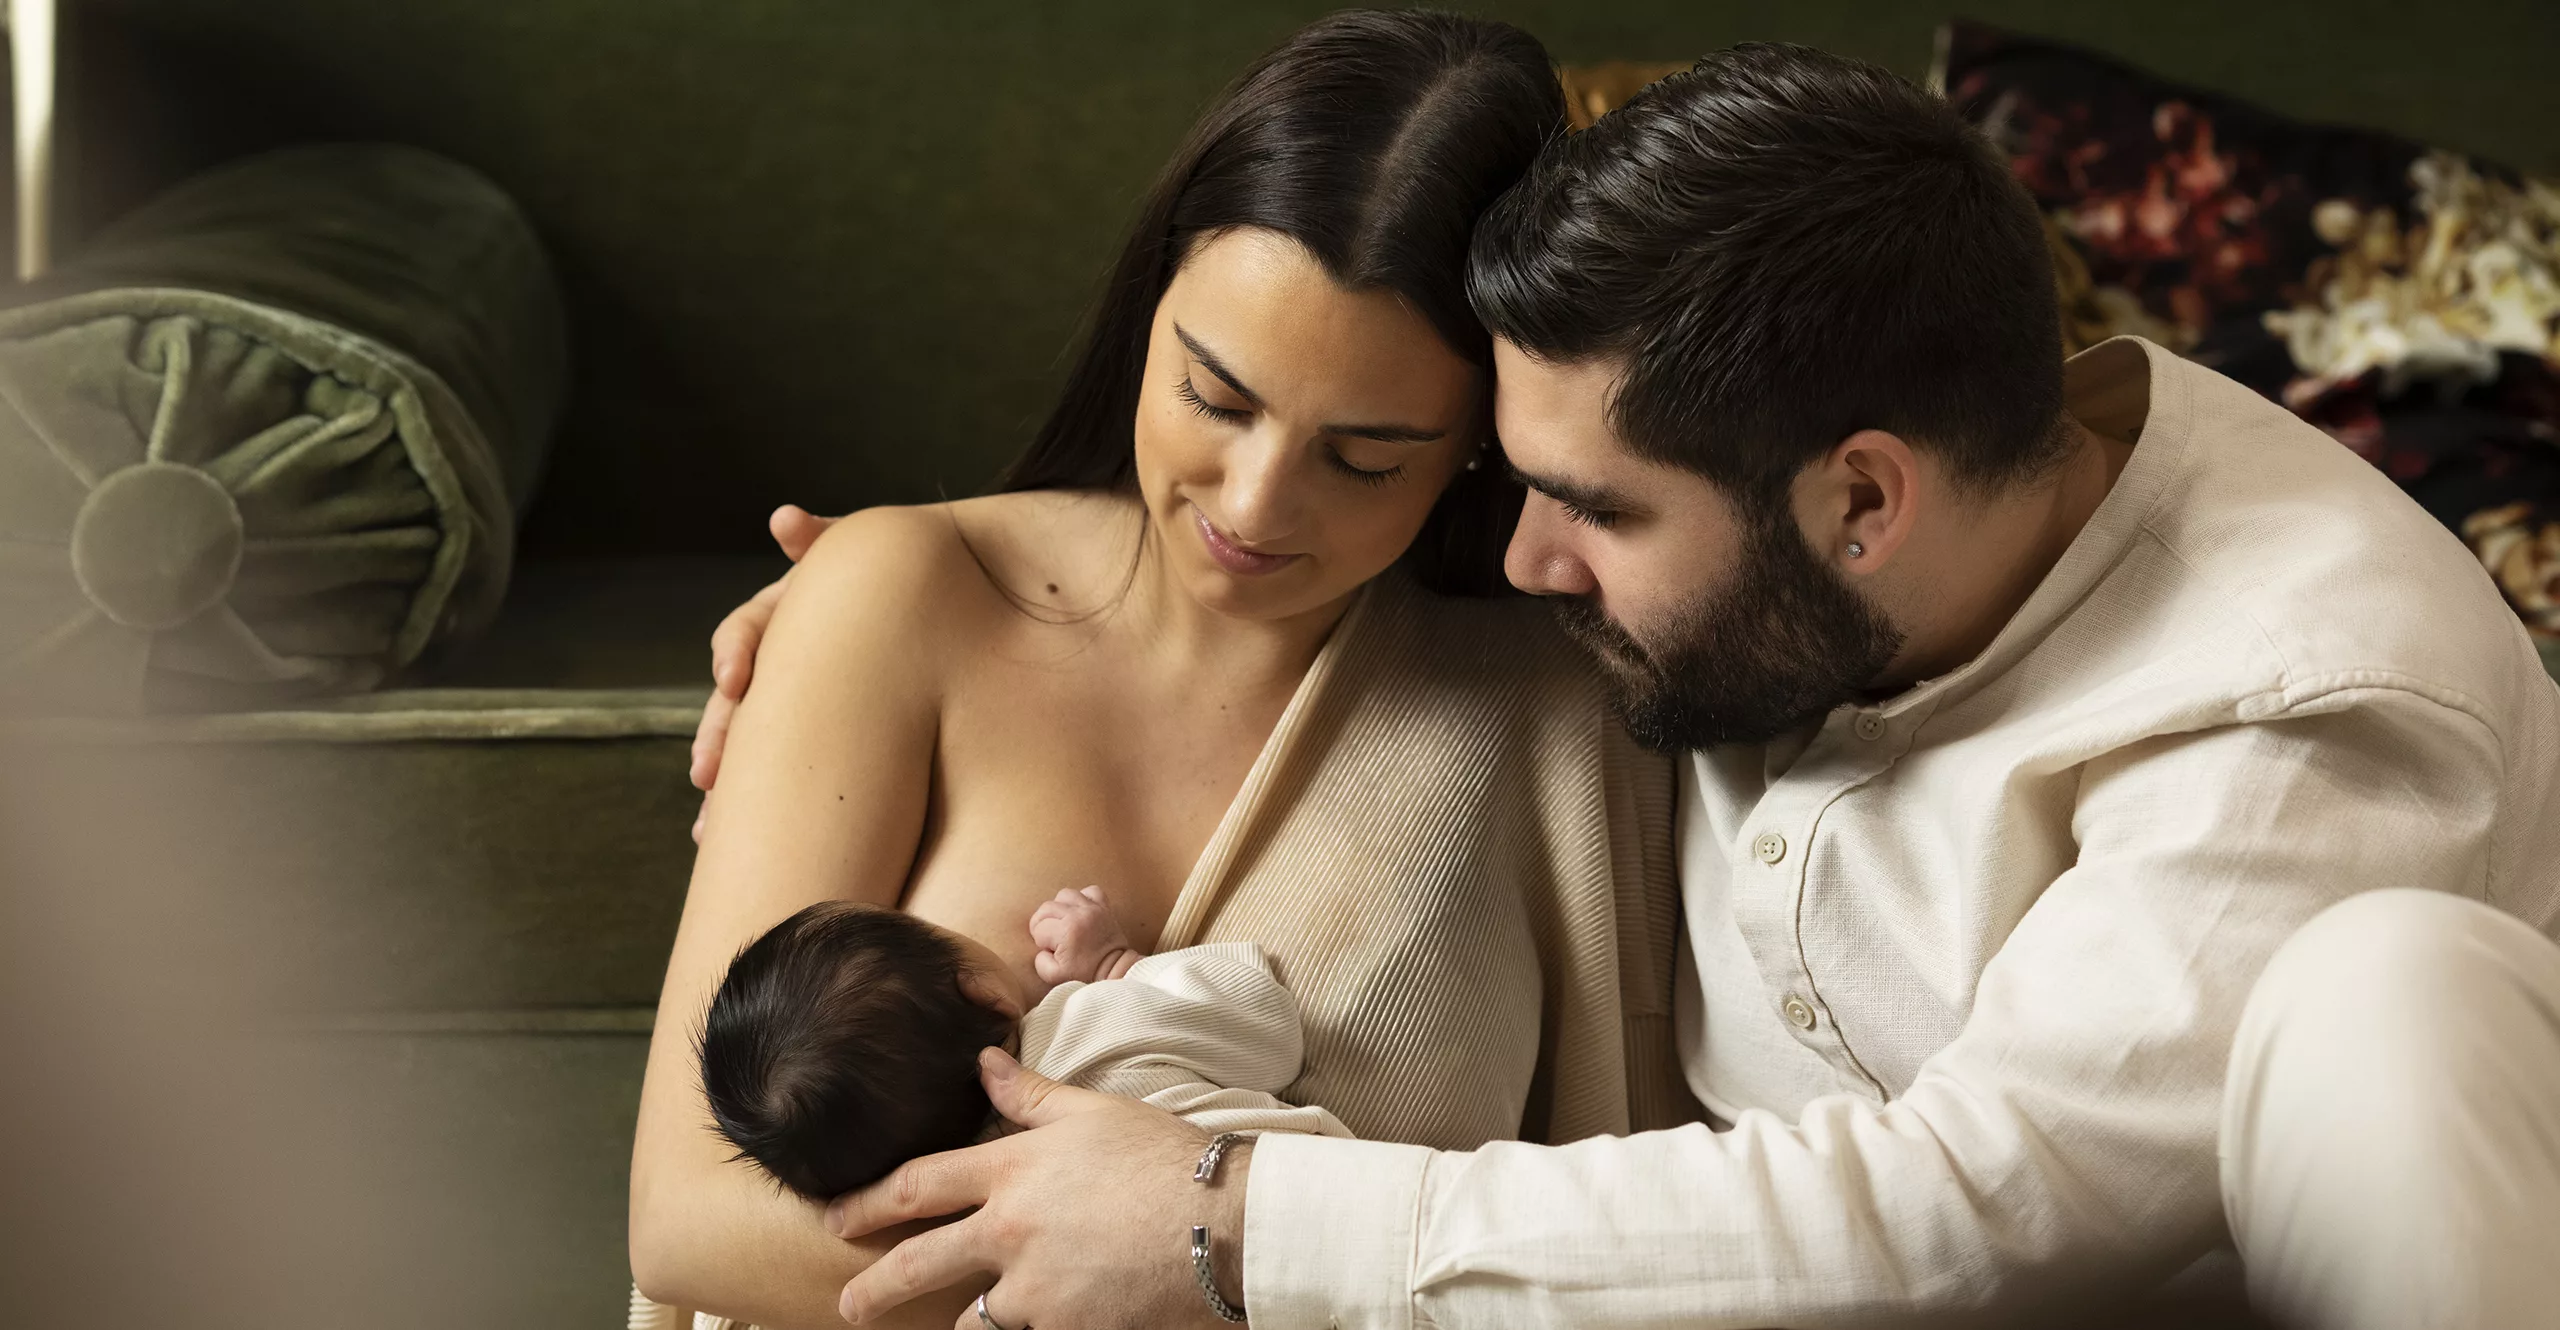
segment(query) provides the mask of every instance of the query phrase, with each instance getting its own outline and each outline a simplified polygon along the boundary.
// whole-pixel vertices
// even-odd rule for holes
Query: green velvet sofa
[[[93,722],[81,733],[117,761],[192,785],[192,822],[133,826],[183,852],[200,891],[239,901],[298,979],[293,999],[404,1181],[400,1249],[415,1253],[342,1323],[606,1327],[622,1313],[625,1167],[647,1027],[691,859],[685,746],[705,688],[707,635],[721,612],[776,572],[762,519],[780,501],[827,510],[972,492],[1029,432],[1131,204],[1205,98],[1256,52],[1328,5],[1291,0],[1092,0],[1036,5],[970,0],[513,0],[505,5],[438,0],[66,0],[63,215],[66,246],[193,171],[269,145],[381,139],[425,146],[483,172],[520,201],[544,239],[566,297],[572,385],[497,624],[472,648],[359,697],[191,719]],[[2437,4],[1979,1],[1972,16],[2085,44],[2307,118],[2369,124],[2560,176],[2560,9],[2543,0],[2450,0]],[[1565,60],[1675,59],[1747,38],[1807,41],[1922,74],[1944,0],[1786,6],[1738,0],[1489,0],[1471,7],[1523,23]]]

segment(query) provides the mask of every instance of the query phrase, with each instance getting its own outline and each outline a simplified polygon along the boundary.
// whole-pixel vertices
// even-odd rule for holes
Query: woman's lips
[[[1203,543],[1212,558],[1226,571],[1241,576],[1256,576],[1272,573],[1296,561],[1301,555],[1263,553],[1244,548],[1227,537],[1212,524],[1203,512],[1195,508],[1195,523]]]

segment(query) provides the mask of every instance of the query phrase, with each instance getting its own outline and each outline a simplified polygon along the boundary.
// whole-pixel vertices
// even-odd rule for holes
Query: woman
[[[1678,1111],[1669,1053],[1669,771],[1618,736],[1595,676],[1531,601],[1441,594],[1498,590],[1500,551],[1518,501],[1489,450],[1489,344],[1463,300],[1462,267],[1472,222],[1562,123],[1561,94],[1536,41],[1505,25],[1412,12],[1340,14],[1302,31],[1249,70],[1196,127],[1139,218],[1057,410],[995,496],[926,508],[866,510],[820,537],[782,596],[730,735],[659,1011],[634,1158],[631,1244],[638,1283],[654,1298],[774,1326],[832,1326],[837,1290],[880,1248],[846,1245],[728,1156],[705,1128],[688,1039],[726,962],[746,940],[810,901],[842,897],[898,906],[974,937],[1031,974],[1025,920],[1059,887],[1102,882],[1144,948],[1244,939],[1262,944],[1305,1009],[1306,1067],[1290,1098],[1327,1107],[1358,1133],[1459,1149],[1514,1136],[1561,1139],[1653,1125]],[[914,1310],[918,1324],[949,1324],[959,1302]]]

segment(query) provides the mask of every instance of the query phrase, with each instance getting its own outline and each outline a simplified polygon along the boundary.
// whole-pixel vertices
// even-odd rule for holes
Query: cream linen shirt
[[[1978,1324],[2165,1278],[2225,1241],[2215,1153],[2225,1067],[2244,997],[2275,946],[2328,903],[2376,887],[2421,887],[2483,899],[2550,933],[2560,909],[2560,695],[2474,558],[2383,477],[2326,436],[2231,381],[2132,338],[2075,357],[2068,384],[2076,417],[2138,446],[2101,507],[1992,646],[1965,667],[1777,744],[1696,753],[1683,767],[1678,833],[1684,920],[1674,1022],[1689,1085],[1721,1122],[1553,1147],[1503,1143],[1460,1154],[1375,1142],[1266,1137],[1251,1163],[1244,1295],[1260,1327],[1827,1326],[1925,1320]]]

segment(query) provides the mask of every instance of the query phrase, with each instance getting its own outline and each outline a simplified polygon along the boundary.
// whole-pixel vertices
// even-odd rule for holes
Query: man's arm
[[[1217,1287],[1230,1303],[1241,1297],[1241,1236],[1251,1148],[1232,1150],[1207,1183],[1193,1177],[1211,1134],[1147,1103],[1058,1084],[991,1047],[980,1054],[982,1075],[990,1100],[1003,1116],[1029,1130],[969,1148],[910,1161],[871,1187],[838,1199],[825,1214],[827,1228],[856,1242],[913,1219],[968,1213],[952,1222],[907,1239],[845,1285],[838,1310],[854,1324],[877,1324],[917,1299],[980,1273],[998,1275],[987,1302],[1000,1326],[1220,1328],[1196,1281],[1189,1245],[1193,1225],[1209,1228]]]
[[[2470,716],[2405,694],[2363,692],[2307,702],[2281,718],[2138,744],[2090,763],[2071,825],[2080,860],[2025,914],[1974,989],[1970,1022],[1892,1104],[1825,1098],[1792,1123],[1753,1111],[1724,1134],[1697,1127],[1549,1148],[1506,1143],[1459,1155],[1383,1143],[1268,1136],[1225,1188],[1194,1190],[1181,1155],[1201,1134],[1142,1106],[1107,1099],[995,1144],[919,1162],[829,1212],[844,1234],[981,1204],[968,1219],[912,1240],[847,1286],[847,1307],[873,1313],[974,1270],[999,1269],[1014,1318],[1056,1329],[1145,1321],[1198,1324],[1175,1230],[1244,1214],[1243,1303],[1259,1328],[1833,1325],[2022,1308],[2066,1288],[2081,1296],[2161,1279],[2221,1238],[2215,1138],[2225,1059],[2242,1001],[2274,946],[2330,901],[2385,884],[2483,894],[2490,871],[2484,847],[2504,780],[2492,739]]]
[[[1503,1144],[1455,1155],[1398,1146],[1273,1138],[1260,1146],[1248,1211],[1245,1292],[1258,1327],[1376,1327],[1853,1325],[1886,1315],[1957,1320],[2158,1282],[2222,1240],[2216,1136],[2228,1049],[2246,995],[2274,947],[2328,903],[2365,888],[2414,885],[2480,897],[2488,884],[2487,839],[2503,778],[2492,739],[2470,716],[2402,694],[2331,698],[2326,711],[2139,743],[2090,763],[2071,825],[2080,858],[2027,912],[1980,976],[1965,1029],[1886,1105],[1844,1095],[1817,1100],[1793,1123],[1753,1110],[1722,1134],[1701,1126],[1549,1149]]]

